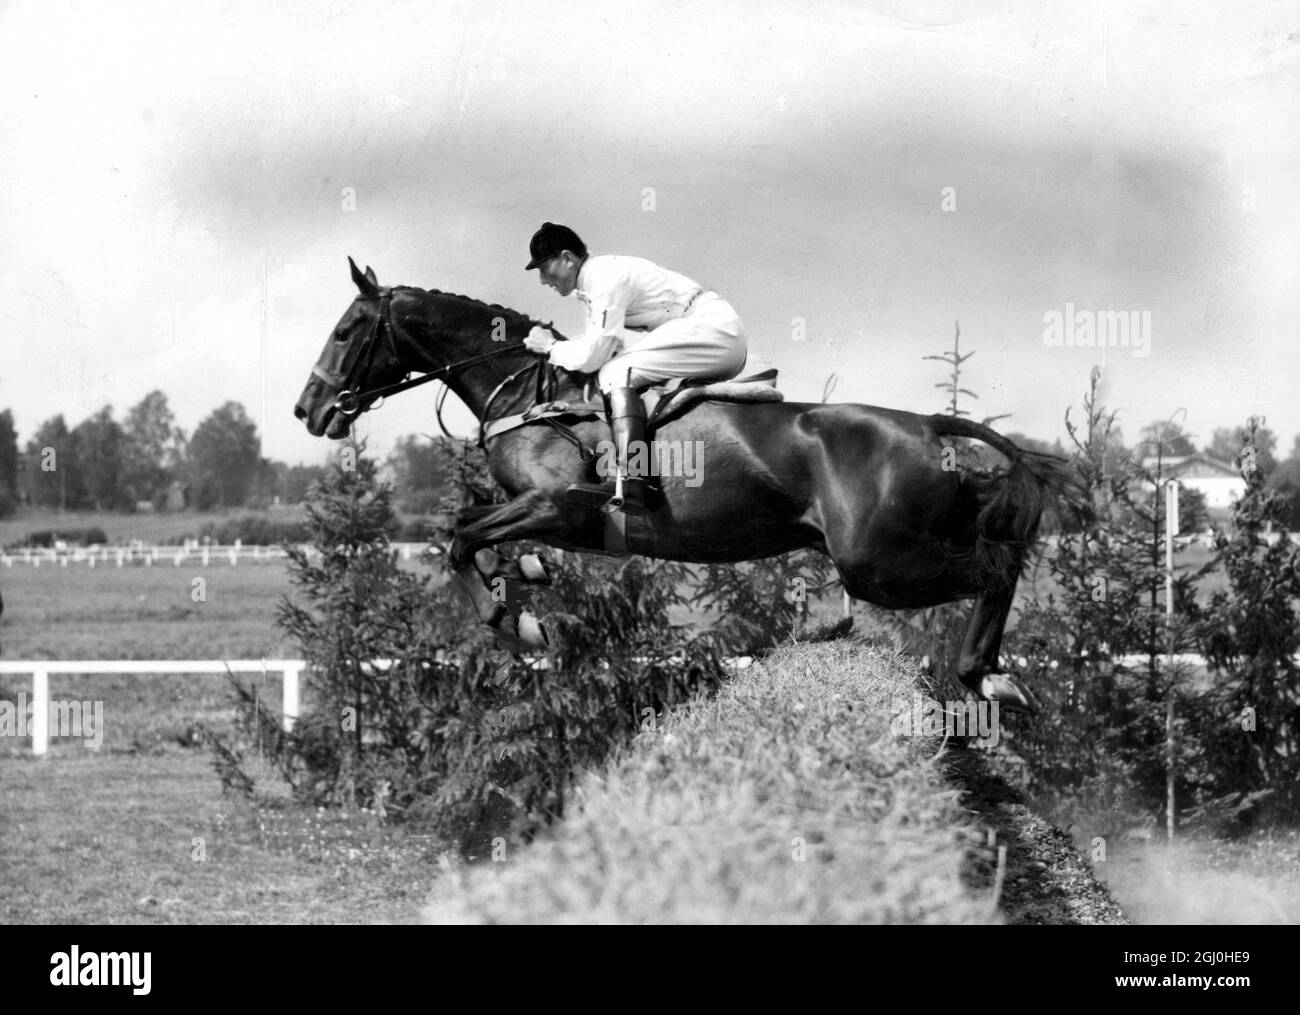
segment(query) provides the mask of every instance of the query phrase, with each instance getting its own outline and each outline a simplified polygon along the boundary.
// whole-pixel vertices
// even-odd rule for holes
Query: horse
[[[661,475],[657,510],[623,519],[626,551],[690,563],[736,563],[812,546],[830,557],[849,596],[894,611],[974,599],[952,675],[976,697],[1032,713],[1040,709],[1032,690],[998,666],[1001,642],[1016,587],[1045,511],[1057,503],[1069,481],[1064,459],[1020,448],[985,425],[951,415],[926,415],[867,405],[776,401],[748,404],[705,400],[655,429],[654,439],[701,449],[700,476]],[[434,289],[380,285],[371,267],[363,272],[348,258],[357,294],[329,337],[293,410],[311,435],[345,439],[355,418],[385,395],[437,378],[484,424],[529,411],[544,390],[559,402],[582,403],[586,377],[555,368],[520,344],[533,326],[557,329],[509,308]],[[503,611],[488,592],[496,580],[538,580],[538,566],[504,561],[491,547],[512,540],[532,540],[565,550],[608,554],[610,516],[595,505],[573,505],[564,498],[567,486],[592,478],[591,461],[581,451],[610,437],[603,418],[580,418],[563,427],[545,418],[498,433],[484,443],[490,474],[511,499],[505,504],[464,507],[456,518],[448,561],[482,617],[500,628]],[[1010,467],[990,474],[958,469],[942,437],[976,438],[1004,455]]]

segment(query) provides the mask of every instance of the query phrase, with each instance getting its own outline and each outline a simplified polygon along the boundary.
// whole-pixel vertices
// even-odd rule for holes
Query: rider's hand
[[[530,331],[524,342],[525,347],[531,352],[543,355],[548,354],[556,341],[550,331],[539,326],[534,326]]]

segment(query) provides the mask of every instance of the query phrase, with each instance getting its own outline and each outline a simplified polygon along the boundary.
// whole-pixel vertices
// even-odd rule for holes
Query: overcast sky
[[[1213,430],[1264,414],[1286,455],[1300,424],[1300,19],[1294,4],[1028,3],[661,3],[636,5],[398,2],[334,3],[84,4],[40,1],[0,9],[0,407],[13,408],[24,444],[41,420],[62,411],[71,426],[109,402],[120,417],[153,388],[164,390],[186,431],[226,399],[243,402],[260,425],[268,458],[319,462],[329,445],[309,437],[291,410],[323,343],[355,294],[345,257],[373,266],[382,282],[446,289],[505,304],[577,331],[579,310],[523,271],[529,236],[544,219],[572,225],[595,252],[645,255],[720,291],[741,313],[754,350],[780,369],[788,399],[819,400],[829,374],[839,375],[833,398],[928,412],[944,409],[943,366],[920,357],[947,349],[960,320],[975,415],[1012,413],[999,427],[1054,440],[1103,352],[1045,345],[1045,315],[1074,310],[1150,312],[1150,350],[1106,349],[1103,391],[1131,443],[1142,425],[1185,408],[1187,427],[1205,443]],[[393,398],[360,427],[380,455],[403,433],[434,433],[431,388]],[[448,421],[463,433],[472,421],[458,404]]]

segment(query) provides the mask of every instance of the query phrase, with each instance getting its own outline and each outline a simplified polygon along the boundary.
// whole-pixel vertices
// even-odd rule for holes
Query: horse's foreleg
[[[516,648],[540,648],[546,645],[545,631],[526,609],[532,591],[528,584],[547,580],[539,561],[529,561],[526,569],[489,549],[495,544],[512,540],[562,535],[568,529],[563,517],[549,498],[534,490],[475,517],[464,512],[467,523],[457,529],[450,551],[451,563],[479,617]]]
[[[457,527],[450,550],[453,565],[458,566],[467,562],[478,551],[502,542],[525,539],[546,539],[567,534],[571,525],[549,497],[539,491],[530,491],[503,505],[498,505],[483,515]]]

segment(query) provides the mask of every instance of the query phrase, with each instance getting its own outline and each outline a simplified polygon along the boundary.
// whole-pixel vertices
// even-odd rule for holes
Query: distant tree
[[[298,464],[287,467],[284,479],[284,489],[282,496],[285,503],[290,504],[302,503],[306,499],[308,490],[313,482],[322,482],[331,474],[328,465],[308,465]]]
[[[425,514],[434,510],[449,489],[452,452],[450,445],[442,438],[429,439],[415,435],[409,435],[399,441],[386,460],[394,475],[394,488],[397,506],[404,511],[415,514]]]
[[[285,497],[285,491],[289,466],[282,461],[262,458],[257,483],[257,494],[255,500],[258,506],[265,507],[274,502],[277,496],[283,504]]]
[[[59,414],[43,422],[28,443],[24,457],[27,497],[33,506],[63,509],[68,508],[70,495],[74,505],[79,498],[81,485],[73,469],[73,449],[69,431],[63,416]]]
[[[1052,444],[1040,439],[1034,438],[1018,432],[1010,432],[1004,435],[1021,449],[1057,455],[1065,457],[1066,453],[1063,444],[1059,438]]]
[[[271,505],[277,496],[283,497],[282,493],[285,475],[288,467],[285,463],[261,457],[258,463],[252,487],[244,503],[248,506],[259,509],[263,509]]]
[[[253,489],[260,469],[259,447],[256,426],[240,403],[231,401],[216,409],[199,424],[187,445],[187,458],[194,503],[201,510],[216,506],[229,507],[244,505]]]
[[[1289,457],[1278,464],[1276,468],[1265,475],[1267,488],[1277,491],[1283,499],[1277,513],[1282,525],[1289,531],[1300,531],[1300,436],[1297,436],[1293,449]]]
[[[18,501],[19,471],[19,451],[17,437],[12,414],[8,408],[0,413],[0,518],[15,511]]]
[[[1245,429],[1215,428],[1211,442],[1204,449],[1205,453],[1226,462],[1237,464],[1247,433]],[[1277,437],[1268,427],[1260,426],[1256,430],[1253,438],[1257,463],[1266,476],[1275,470],[1277,463],[1275,455],[1277,444]]]
[[[132,500],[151,500],[156,498],[178,474],[183,457],[184,435],[175,425],[175,420],[164,392],[156,390],[151,392],[128,412],[124,427],[123,484]]]
[[[1142,428],[1142,437],[1135,450],[1136,456],[1139,460],[1159,456],[1163,458],[1188,456],[1195,453],[1196,449],[1189,435],[1179,423],[1168,421],[1155,421]]]
[[[70,434],[73,452],[73,466],[81,480],[81,492],[75,507],[91,507],[98,511],[119,509],[132,506],[129,492],[123,482],[125,434],[120,424],[113,418],[111,406],[106,405],[99,412],[80,423]]]

